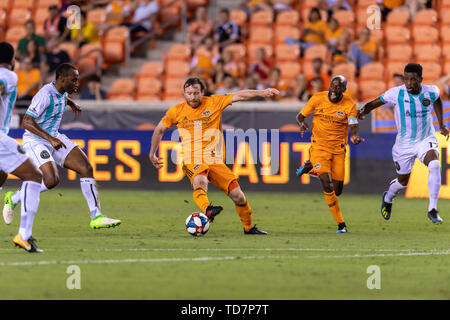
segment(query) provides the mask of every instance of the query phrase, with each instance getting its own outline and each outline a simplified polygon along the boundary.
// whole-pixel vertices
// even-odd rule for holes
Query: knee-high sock
[[[201,188],[198,188],[193,191],[193,199],[197,206],[200,208],[201,212],[203,212],[204,213],[206,209],[209,205],[210,204],[206,191]]]
[[[429,175],[428,179],[429,197],[429,206],[428,211],[431,211],[433,209],[437,209],[437,205],[439,193],[441,185],[441,173],[440,164],[439,160],[432,160],[428,165]]]
[[[85,198],[88,205],[91,217],[92,218],[94,218],[101,214],[100,205],[100,201],[99,201],[97,189],[95,183],[95,179],[93,178],[80,178],[80,184],[82,192]]]
[[[337,224],[341,223],[345,222],[344,221],[339,205],[338,199],[334,191],[330,192],[331,193],[324,192],[325,201],[329,207],[329,209],[335,220]]]
[[[239,216],[243,226],[246,231],[250,230],[252,227],[252,211],[247,201],[245,204],[241,205],[235,205],[236,210]]]
[[[11,196],[11,199],[15,205],[16,204],[21,201],[21,190],[19,189]],[[48,190],[48,189],[45,185],[43,181],[42,181],[41,185],[41,189],[40,192],[44,192]]]
[[[399,191],[406,188],[406,186],[404,186],[399,183],[397,178],[392,181],[391,182],[388,190],[386,195],[385,196],[384,201],[388,203],[392,203],[393,198],[397,195]]]
[[[32,233],[32,229],[35,216],[39,205],[40,200],[41,184],[31,181],[24,181],[20,190],[21,198],[21,221],[19,229],[19,233],[23,240],[27,240],[31,237]]]

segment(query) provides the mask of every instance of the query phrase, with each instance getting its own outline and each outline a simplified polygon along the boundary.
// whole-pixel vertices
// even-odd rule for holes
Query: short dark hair
[[[229,9],[225,8],[222,8],[220,11],[220,13],[226,13],[229,17],[230,13]]]
[[[86,18],[87,16],[86,11],[83,10],[81,11],[80,12],[81,17]]]
[[[76,70],[76,69],[72,64],[68,63],[61,63],[56,69],[56,79],[57,79],[62,76],[67,76],[69,71],[72,70]]]
[[[308,15],[308,21],[310,21],[311,14],[315,12],[316,13],[319,15],[319,19],[321,19],[321,13],[319,8],[315,7],[311,9]]]
[[[406,72],[411,73],[415,73],[421,77],[422,77],[422,73],[423,69],[421,65],[416,63],[409,63],[405,66],[404,70],[405,74]]]
[[[0,63],[11,63],[12,60],[14,55],[14,49],[12,45],[10,43],[6,42],[0,42]]]
[[[94,74],[92,75],[88,78],[88,82],[101,82],[101,78],[98,76],[100,75]]]
[[[184,84],[183,89],[184,90],[188,87],[198,84],[200,85],[201,89],[201,91],[204,91],[205,89],[205,85],[203,81],[200,78],[196,77],[190,77],[192,78],[188,78]]]

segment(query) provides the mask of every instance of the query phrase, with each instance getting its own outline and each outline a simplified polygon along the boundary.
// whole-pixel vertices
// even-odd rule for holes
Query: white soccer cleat
[[[12,223],[14,215],[14,208],[17,206],[12,202],[11,198],[11,194],[12,196],[13,192],[7,192],[5,195],[4,199],[3,216],[5,223],[8,225]]]

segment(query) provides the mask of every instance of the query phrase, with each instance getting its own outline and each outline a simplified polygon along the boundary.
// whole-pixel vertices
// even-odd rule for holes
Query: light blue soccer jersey
[[[432,117],[433,103],[439,98],[440,92],[438,87],[434,85],[422,85],[420,94],[415,95],[408,93],[405,85],[398,86],[390,89],[379,97],[383,102],[393,104],[396,125],[398,131],[396,139],[396,144],[403,147],[409,147],[427,138],[435,135],[435,131]]]
[[[7,94],[0,96],[0,132],[8,135],[11,118],[12,111],[14,107],[17,95],[17,75],[13,72],[8,69],[1,67],[0,70],[0,81],[4,86]]]
[[[53,82],[51,82],[43,86],[33,98],[31,104],[27,110],[26,113],[34,118],[39,126],[49,134],[54,137],[57,136],[60,125],[67,103],[67,93],[61,94],[56,89]],[[42,139],[27,130],[26,129],[23,138],[26,139]]]

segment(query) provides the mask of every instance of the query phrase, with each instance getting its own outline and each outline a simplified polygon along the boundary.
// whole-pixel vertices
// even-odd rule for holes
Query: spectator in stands
[[[355,1],[349,0],[319,0],[318,8],[319,6],[319,8],[328,12],[329,17],[331,17],[334,12],[340,10],[352,10],[352,6],[348,2],[352,3]]]
[[[350,58],[356,65],[357,70],[360,70],[362,66],[373,61],[378,60],[378,47],[375,41],[370,39],[370,30],[366,27],[361,29],[359,35],[359,39],[353,43],[350,47]]]
[[[331,80],[327,70],[326,71],[323,64],[323,60],[319,57],[313,59],[312,65],[313,69],[312,73],[306,74],[306,79],[308,83],[308,90],[311,90],[311,80],[315,78],[320,77],[323,81],[324,87],[328,89]]]
[[[42,79],[41,74],[39,68],[34,68],[31,57],[24,57],[24,58],[17,73],[18,82],[17,80],[17,96],[18,100],[31,100],[32,98],[37,92],[40,87]]]
[[[266,88],[275,88],[280,91],[280,95],[276,97],[270,98],[273,100],[278,100],[288,95],[288,87],[285,81],[281,79],[281,71],[280,69],[276,67],[272,67],[270,71],[268,82],[266,84]]]
[[[325,21],[322,20],[320,10],[317,8],[312,8],[310,12],[309,11],[308,21],[305,23],[300,39],[301,56],[303,56],[304,50],[314,45],[319,44],[323,44],[325,41],[325,33],[327,29],[327,25]],[[286,41],[285,43],[292,44],[296,42]]]
[[[60,64],[64,63],[68,63],[70,62],[70,58],[67,52],[59,48],[59,37],[55,35],[49,39],[47,47],[46,63],[48,67],[48,71],[49,73],[53,73]]]
[[[97,43],[99,40],[99,33],[97,29],[93,23],[87,21],[86,12],[81,10],[80,17],[80,29],[74,28],[71,31],[71,41],[77,43],[79,47],[83,46],[84,44],[93,43]]]
[[[156,13],[158,12],[159,8],[158,2],[154,0],[133,0],[131,7],[134,12],[133,16],[130,23],[122,23],[129,27],[131,35],[141,32],[149,32],[154,24],[156,20]]]
[[[329,52],[330,60],[330,64],[332,68],[336,65],[340,63],[346,63],[349,58],[349,34],[345,33],[343,33],[338,37],[338,42],[336,46],[331,48]]]
[[[296,76],[295,83],[293,89],[293,96],[297,98],[298,100],[302,101],[306,101],[309,99],[310,95],[308,89],[308,82],[305,76],[305,75],[300,73]]]
[[[268,78],[271,66],[271,65],[266,56],[266,52],[264,47],[262,47],[257,49],[256,54],[256,62],[250,65],[249,69],[249,73],[253,73],[254,72],[258,73],[260,79],[265,80]]]
[[[131,10],[129,1],[113,0],[105,7],[106,13],[106,24],[109,25],[121,25],[119,24],[130,22],[131,17]]]
[[[101,89],[101,80],[99,76],[97,75],[91,75],[88,80],[87,87],[83,90],[82,91],[80,95],[80,99],[87,100],[96,100],[98,101],[105,100],[107,96],[105,91]]]
[[[40,70],[41,76],[44,80],[46,77],[47,70],[46,65],[46,56],[40,52],[38,45],[35,40],[30,40],[27,44],[27,50],[25,55],[22,55],[22,57],[20,61],[23,62],[25,58],[30,58],[30,60],[32,64],[32,68],[35,68]]]
[[[442,95],[448,99],[450,99],[450,74],[444,76],[440,79],[440,83],[444,89],[443,91],[444,91]]]
[[[239,75],[239,71],[238,66],[234,60],[234,55],[233,51],[229,50],[225,50],[222,54],[222,58],[224,62],[224,68],[227,73],[234,77],[238,77]]]
[[[28,51],[27,47],[29,42],[33,41],[36,43],[39,54],[45,54],[46,50],[45,45],[45,39],[42,37],[36,34],[35,22],[32,20],[28,20],[25,24],[26,36],[19,41],[16,53],[16,59],[20,60],[22,57],[27,56],[27,51]]]
[[[404,77],[403,75],[398,73],[394,73],[393,78],[394,86],[399,86],[404,84]]]
[[[188,24],[188,30],[186,39],[187,45],[188,43],[191,47],[193,53],[197,47],[203,44],[206,39],[207,38],[213,35],[214,25],[212,21],[208,18],[207,13],[207,8],[204,6],[197,6],[195,14],[195,20]]]
[[[228,75],[224,77],[223,81],[223,85],[215,90],[215,94],[224,94],[231,93],[239,91],[239,87],[237,87],[237,83],[236,78],[230,75]]]
[[[57,5],[50,5],[48,9],[49,17],[45,19],[44,24],[44,34],[47,41],[50,37],[57,36],[58,42],[62,42],[70,39],[70,31],[67,27],[67,19],[60,14],[59,9]]]
[[[204,47],[197,48],[196,52],[192,60],[190,65],[192,74],[200,77],[206,80],[211,79],[215,72],[215,65],[220,58],[220,55],[214,43],[214,39],[211,37],[207,37],[204,42],[205,43]]]
[[[253,75],[249,75],[246,80],[244,85],[243,90],[261,90],[265,88],[259,84],[257,74],[251,74]],[[256,97],[254,98],[247,101],[265,101],[265,99],[261,97]]]
[[[332,17],[328,20],[327,27],[325,33],[325,38],[326,44],[329,49],[336,48],[337,46],[339,37],[344,33],[343,29],[339,26],[339,22],[334,18]]]
[[[281,0],[283,1],[277,0],[272,0],[270,1],[273,7],[273,10],[277,13],[282,11],[286,11],[293,10],[295,5],[295,1],[293,0]]]
[[[219,20],[220,22],[216,28],[215,33],[215,39],[219,46],[219,50],[222,52],[225,47],[231,44],[240,42],[240,35],[239,26],[234,22],[230,20],[230,14],[228,9],[223,9],[220,11]]]
[[[324,90],[323,79],[320,77],[315,77],[317,78],[313,78],[310,82],[311,88],[309,93],[310,95],[310,97],[317,93],[322,91]]]
[[[215,72],[212,78],[212,82],[214,86],[216,89],[222,86],[224,81],[225,77],[230,76],[231,76],[227,71],[226,73],[225,67],[224,69],[225,64],[223,59],[219,59],[216,64],[215,68]]]

